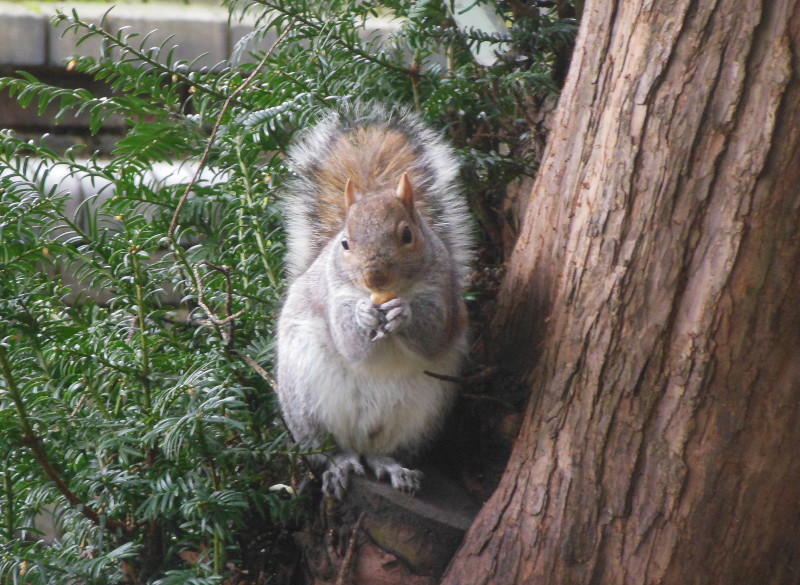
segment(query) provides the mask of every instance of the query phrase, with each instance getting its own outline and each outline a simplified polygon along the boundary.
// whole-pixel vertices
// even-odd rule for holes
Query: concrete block
[[[78,42],[86,33],[85,29],[74,29],[67,32],[68,22],[61,22],[57,28],[48,23],[48,40],[49,44],[48,57],[48,64],[54,66],[65,66],[74,56],[88,56],[96,58],[101,57],[104,42],[101,37],[95,36],[85,40],[78,46]],[[49,7],[48,18],[55,16],[57,8],[66,14],[71,15],[73,8],[82,21],[92,23],[98,26],[102,25],[103,18],[111,6],[105,5],[71,3]]]
[[[165,43],[160,61],[165,62],[168,51],[174,47],[173,61],[184,60],[190,63],[202,55],[205,55],[194,64],[194,69],[216,67],[228,58],[228,45],[229,31],[227,25],[227,11],[206,6],[142,5],[118,6],[109,16],[109,21],[112,31],[127,26],[127,32],[141,35],[128,42],[138,49],[147,36],[144,48],[157,47],[168,38],[173,37]],[[117,57],[122,53],[118,49],[111,53]]]
[[[363,27],[359,29],[359,35],[365,48],[369,50],[374,50],[385,45],[388,36],[400,28],[402,21],[395,18],[370,18],[365,22]],[[254,52],[259,53],[267,51],[272,47],[281,31],[270,29],[267,34],[259,38],[250,39],[246,48],[240,59],[240,62],[251,62],[255,60],[249,54]],[[238,42],[255,30],[254,19],[247,16],[244,20],[231,22],[230,43],[229,54],[233,54]],[[308,43],[304,41],[303,45],[307,47]],[[385,47],[390,50],[391,45]]]
[[[258,38],[252,38],[247,41],[247,46],[243,48],[240,58],[236,61],[233,61],[233,64],[252,62],[256,60],[251,55],[254,53],[261,53],[269,50],[273,45],[277,39],[279,33],[274,29],[270,29],[265,36]],[[231,56],[237,48],[237,44],[247,35],[251,33],[255,30],[255,25],[251,22],[233,22],[230,31],[230,45],[228,49],[228,55]]]
[[[401,28],[403,21],[398,18],[370,18],[365,21],[364,26],[359,32],[362,41],[371,45],[381,45],[387,41],[387,37]]]
[[[32,107],[23,108],[17,103],[16,98],[9,97],[8,93],[0,93],[0,128],[23,128],[38,127],[42,125],[39,122],[41,117],[37,115],[35,101]]]
[[[26,108],[22,108],[17,101],[6,93],[0,92],[0,128],[10,128],[22,132],[31,132],[38,131],[39,135],[52,130],[55,126],[54,119],[60,108],[57,101],[49,106],[40,114],[38,108],[38,103],[36,99]],[[69,72],[62,66],[57,69],[49,68],[35,71],[37,78],[42,82],[64,88],[85,88],[97,96],[108,95],[108,89],[103,82],[97,82],[75,72]],[[76,130],[76,134],[84,134],[89,122],[89,116],[86,112],[78,115],[71,111],[60,121],[59,128],[63,131]],[[123,118],[116,114],[107,118],[103,126],[104,130],[120,132],[127,127]],[[58,143],[58,149],[68,145],[64,140],[54,137],[49,140]],[[118,139],[119,133],[113,139]]]
[[[43,185],[45,193],[53,191],[56,195],[66,196],[64,211],[65,216],[78,225],[84,228],[85,222],[81,212],[81,205],[83,201],[82,177],[80,172],[74,171],[63,165],[55,165],[49,169]],[[54,240],[65,241],[73,239],[77,234],[65,223],[61,222],[52,229],[51,236]]]
[[[0,2],[0,19],[3,31],[0,35],[0,64],[18,66],[39,66],[46,64],[46,37],[48,24],[46,15],[36,13],[22,6],[8,2]]]

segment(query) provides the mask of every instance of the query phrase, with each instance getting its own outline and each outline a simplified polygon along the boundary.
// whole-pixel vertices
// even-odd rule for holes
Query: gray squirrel
[[[277,386],[284,418],[295,439],[313,447],[322,446],[331,435],[337,447],[331,454],[311,456],[311,465],[322,469],[323,493],[341,500],[352,472],[363,476],[366,464],[380,481],[388,477],[395,488],[414,495],[420,486],[421,472],[403,467],[394,457],[414,454],[440,427],[456,393],[455,383],[431,377],[425,371],[451,376],[458,374],[467,352],[466,330],[467,316],[462,294],[472,257],[471,221],[466,203],[456,184],[458,166],[453,150],[415,115],[367,104],[330,115],[302,136],[288,152],[293,176],[285,190],[284,203],[287,224],[289,288],[277,325]]]

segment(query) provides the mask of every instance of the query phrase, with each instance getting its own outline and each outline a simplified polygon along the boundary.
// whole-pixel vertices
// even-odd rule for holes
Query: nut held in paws
[[[371,292],[371,299],[373,303],[377,305],[381,305],[384,303],[397,298],[396,293],[390,291],[386,292],[376,292]]]

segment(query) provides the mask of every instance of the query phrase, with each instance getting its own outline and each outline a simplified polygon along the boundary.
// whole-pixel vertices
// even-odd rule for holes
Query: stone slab
[[[112,31],[126,26],[126,31],[140,36],[128,42],[138,48],[144,41],[144,49],[165,45],[159,62],[166,62],[168,51],[173,50],[172,61],[181,60],[194,64],[191,69],[214,68],[229,57],[229,33],[226,10],[200,6],[181,7],[169,5],[135,6],[119,6],[109,16],[109,23]],[[114,50],[113,55],[120,55],[120,50]]]
[[[46,61],[46,39],[48,24],[46,17],[22,6],[8,2],[0,2],[0,18],[2,22],[2,34],[0,34],[0,60],[5,64],[17,66],[37,66],[44,65]]]
[[[81,20],[101,26],[103,22],[103,18],[111,7],[103,4],[56,4],[42,8],[47,11],[48,52],[47,63],[52,66],[66,66],[73,57],[79,56],[100,57],[105,45],[103,38],[96,36],[86,39],[78,45],[79,40],[86,34],[85,29],[77,29],[67,30],[69,25],[67,22],[61,22],[58,27],[53,26],[50,21],[58,9],[67,14],[71,14],[74,7]]]
[[[129,0],[115,4],[111,2],[26,2],[24,6],[7,0],[0,0],[0,19],[3,23],[3,33],[0,37],[0,65],[65,67],[74,56],[98,57],[111,47],[99,36],[88,38],[77,44],[86,33],[84,29],[67,30],[70,23],[61,21],[56,29],[50,22],[58,10],[70,16],[74,10],[83,21],[95,24],[115,35],[121,27],[128,33],[138,34],[130,42],[137,47],[144,41],[144,48],[155,47],[166,41],[165,48],[167,52],[174,48],[173,59],[194,62],[193,69],[223,67],[233,52],[237,42],[254,29],[255,17],[251,14],[230,16],[226,8],[218,4],[194,1],[189,4],[169,1],[143,2]],[[386,37],[401,25],[397,19],[370,18],[361,30],[361,38],[373,49],[386,41]],[[251,61],[250,53],[267,51],[278,37],[276,31],[270,30],[264,38],[255,39],[242,54],[240,61]],[[118,59],[121,52],[115,48],[110,54]],[[161,62],[167,59],[164,53]]]
[[[314,583],[328,583],[340,573],[344,563],[344,551],[349,541],[355,545],[348,583],[358,585],[434,585],[438,582],[480,507],[458,482],[448,478],[436,469],[425,468],[421,491],[414,498],[399,492],[386,483],[366,477],[353,476],[343,502],[323,501],[320,517],[298,535]]]

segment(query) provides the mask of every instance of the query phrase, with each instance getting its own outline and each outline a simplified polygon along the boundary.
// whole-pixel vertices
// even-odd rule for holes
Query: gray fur
[[[403,467],[391,457],[399,453],[413,453],[437,432],[456,392],[454,384],[427,376],[425,371],[457,376],[467,350],[461,294],[471,257],[471,239],[466,205],[455,186],[456,162],[451,150],[415,117],[374,108],[368,114],[383,123],[397,124],[418,146],[420,164],[426,166],[425,180],[433,185],[424,190],[439,197],[433,212],[438,219],[430,226],[416,213],[414,222],[420,230],[422,246],[404,266],[380,243],[370,250],[395,277],[398,297],[379,306],[373,303],[361,277],[361,270],[343,262],[342,232],[326,243],[315,238],[314,186],[308,180],[334,136],[347,130],[347,118],[333,114],[302,138],[291,154],[297,178],[290,183],[285,205],[288,218],[290,267],[292,280],[278,324],[277,341],[278,394],[286,422],[296,439],[319,448],[331,435],[339,448],[328,461],[322,484],[324,493],[341,499],[351,473],[364,474],[362,459],[378,478],[388,478],[395,488],[412,494],[420,487],[421,473]],[[368,222],[364,228],[367,232],[387,230],[386,226]],[[363,124],[366,111],[357,108],[354,112]]]
[[[315,218],[316,190],[313,181],[314,170],[324,159],[334,137],[350,128],[369,123],[385,125],[402,131],[416,147],[419,168],[423,169],[426,180],[423,185],[414,185],[425,191],[438,219],[433,227],[447,247],[456,269],[460,287],[466,286],[473,254],[473,234],[469,209],[458,184],[458,160],[455,152],[438,133],[429,128],[418,116],[408,111],[389,110],[377,103],[344,105],[341,111],[331,113],[310,130],[302,133],[288,153],[289,163],[294,175],[285,190],[283,201],[287,224],[289,277],[293,279],[306,270],[327,243],[316,237],[317,225]]]

